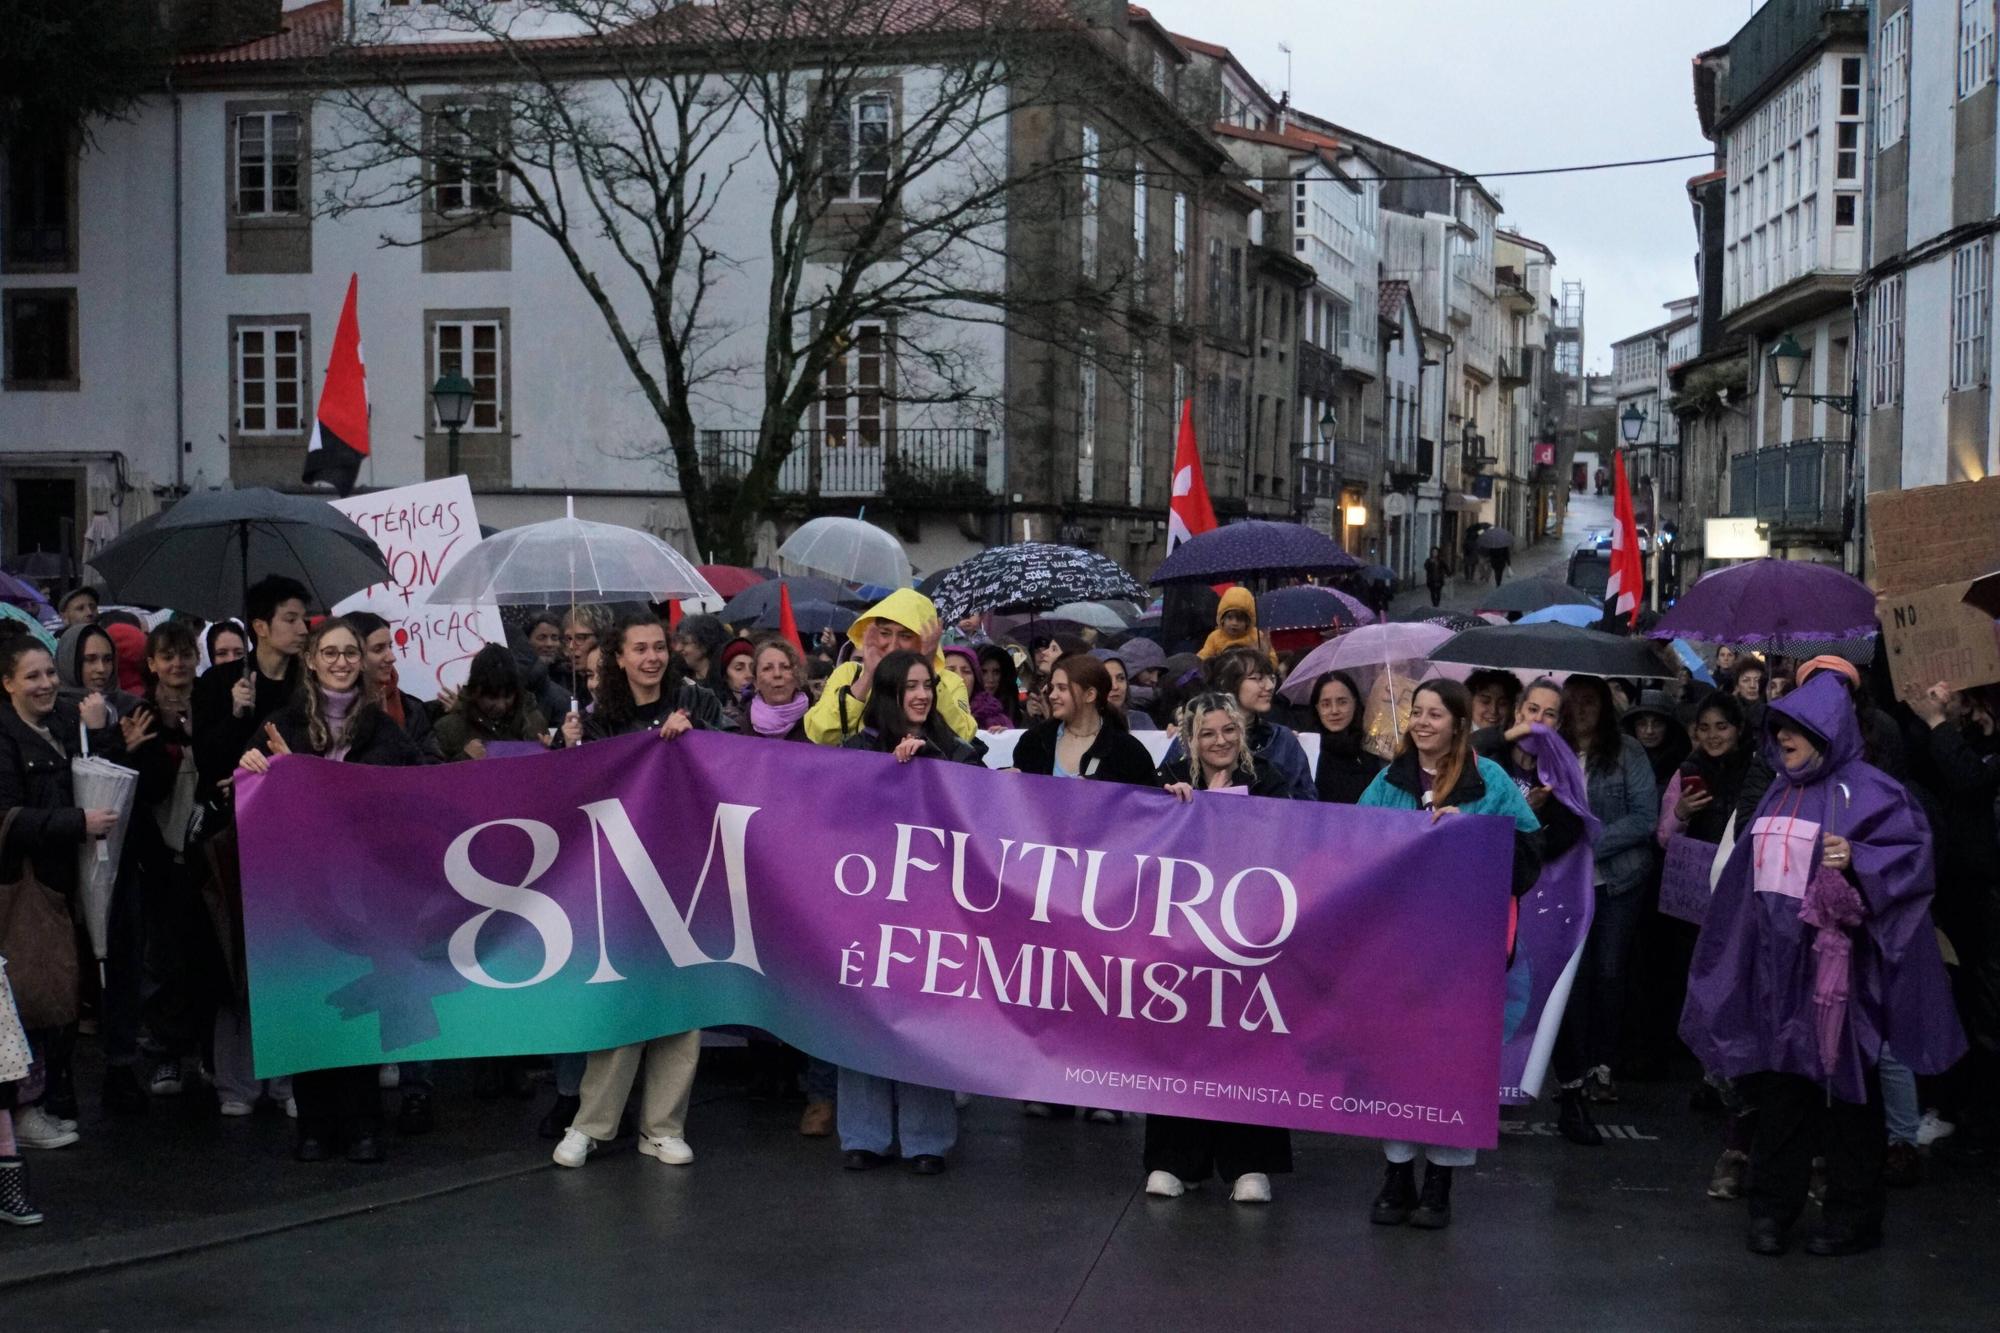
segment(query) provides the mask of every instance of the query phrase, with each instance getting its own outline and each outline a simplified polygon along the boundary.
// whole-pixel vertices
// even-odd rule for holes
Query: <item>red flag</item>
[[[334,337],[303,472],[305,484],[327,481],[343,496],[352,492],[362,461],[369,456],[369,406],[358,320],[358,275],[352,275]]]
[[[1627,614],[1631,625],[1637,624],[1644,597],[1645,581],[1644,568],[1638,540],[1634,508],[1625,466],[1624,451],[1614,451],[1614,522],[1610,571],[1606,593],[1607,600],[1614,600],[1614,614]]]
[[[1173,472],[1168,522],[1167,549],[1169,554],[1184,541],[1213,529],[1218,525],[1203,474],[1196,440],[1191,399],[1183,401]]]
[[[668,609],[668,626],[670,631],[677,629],[682,622],[684,615],[681,601],[677,599],[669,599],[666,604]]]
[[[779,604],[780,634],[804,655],[805,649],[797,625],[789,593],[788,585],[781,583]]]

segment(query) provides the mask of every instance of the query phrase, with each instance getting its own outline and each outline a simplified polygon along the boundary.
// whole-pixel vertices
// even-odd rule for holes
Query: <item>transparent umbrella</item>
[[[457,562],[432,589],[427,601],[444,605],[487,600],[512,605],[550,605],[634,601],[721,599],[693,565],[665,542],[641,530],[575,518],[572,499],[566,517],[507,530],[482,540]]]
[[[778,557],[791,565],[854,584],[871,584],[893,589],[909,587],[913,581],[912,566],[897,537],[862,518],[830,516],[808,520],[779,547]]]

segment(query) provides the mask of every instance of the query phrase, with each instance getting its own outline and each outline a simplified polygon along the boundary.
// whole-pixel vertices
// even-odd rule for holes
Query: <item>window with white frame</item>
[[[821,406],[823,439],[827,447],[881,447],[887,422],[888,353],[889,331],[885,323],[858,323],[823,373]]]
[[[492,210],[500,201],[500,170],[498,148],[501,121],[499,111],[491,105],[460,103],[440,107],[435,122],[435,209],[438,214],[448,216]]]
[[[1958,27],[1959,43],[1957,91],[1960,98],[1968,97],[1995,77],[1995,0],[1960,0]]]
[[[1985,385],[1989,377],[1988,354],[1991,313],[1992,250],[1990,238],[1982,238],[1955,250],[1952,265],[1952,354],[1950,387],[1955,390]]]
[[[1082,339],[1082,354],[1080,358],[1077,433],[1077,499],[1088,502],[1094,499],[1097,435],[1098,375],[1093,338],[1086,333]]]
[[[1189,219],[1187,194],[1177,192],[1174,198],[1172,224],[1173,228],[1173,312],[1175,320],[1186,319],[1188,300],[1188,256],[1189,242],[1188,225]]]
[[[1870,391],[1872,406],[1890,407],[1900,401],[1903,377],[1904,330],[1904,277],[1898,274],[1881,282],[1874,290],[1870,334]]]
[[[505,415],[502,401],[501,326],[497,320],[466,321],[438,321],[434,326],[433,360],[438,375],[457,374],[473,384],[473,405],[462,428],[467,433],[501,431]]]
[[[241,435],[295,435],[305,427],[304,347],[302,329],[295,325],[249,325],[236,329],[237,432]]]
[[[826,189],[830,200],[871,203],[881,201],[887,193],[891,162],[890,142],[894,113],[893,96],[884,90],[850,94],[837,100],[831,110],[827,156]]]
[[[235,118],[236,210],[241,217],[296,215],[300,210],[300,116],[279,110],[242,113]]]
[[[1098,272],[1099,217],[1101,201],[1100,146],[1099,132],[1093,127],[1087,125],[1082,128],[1080,163],[1081,185],[1081,266],[1084,277],[1094,279]]]
[[[1129,355],[1127,503],[1136,508],[1144,503],[1146,410],[1146,358],[1143,348],[1134,348]]]
[[[1909,87],[1909,53],[1910,11],[1906,8],[1883,20],[1878,39],[1878,150],[1900,142],[1907,128]]]

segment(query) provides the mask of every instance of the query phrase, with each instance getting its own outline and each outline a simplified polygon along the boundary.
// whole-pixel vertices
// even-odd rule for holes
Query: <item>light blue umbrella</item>
[[[1601,607],[1580,605],[1553,605],[1523,615],[1518,624],[1558,623],[1578,628],[1588,628],[1600,622],[1604,616]]]

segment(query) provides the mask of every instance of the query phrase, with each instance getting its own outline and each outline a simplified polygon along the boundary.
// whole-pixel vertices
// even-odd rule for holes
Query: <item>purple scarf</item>
[[[344,760],[350,747],[343,737],[347,721],[359,696],[359,688],[340,691],[321,688],[320,693],[330,746],[326,758],[336,761]]]
[[[784,737],[798,723],[810,706],[810,696],[803,691],[786,704],[773,706],[765,702],[761,695],[753,693],[750,701],[749,714],[753,730],[759,735],[771,737]]]

